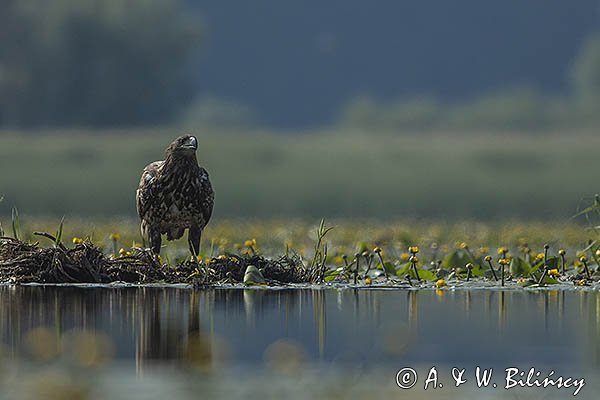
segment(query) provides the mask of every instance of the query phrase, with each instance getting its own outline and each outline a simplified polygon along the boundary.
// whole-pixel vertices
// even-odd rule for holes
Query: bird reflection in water
[[[82,366],[105,366],[115,362],[134,363],[138,376],[143,376],[149,366],[171,364],[192,372],[213,373],[231,366],[258,365],[282,371],[292,371],[307,363],[332,363],[338,366],[418,363],[425,360],[478,362],[531,361],[533,350],[552,348],[552,352],[540,351],[539,356],[546,362],[600,364],[600,345],[596,339],[600,334],[600,293],[553,291],[544,292],[443,290],[442,294],[432,291],[395,290],[223,289],[194,290],[187,288],[133,287],[111,288],[33,286],[1,286],[0,291],[0,335],[4,357],[12,360],[25,359],[43,363],[59,360]],[[498,346],[506,346],[510,351],[497,352]],[[561,346],[565,336],[574,340]]]

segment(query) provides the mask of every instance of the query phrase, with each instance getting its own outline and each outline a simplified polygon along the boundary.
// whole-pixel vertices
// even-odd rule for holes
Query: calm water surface
[[[572,398],[573,389],[539,388],[509,389],[477,388],[474,379],[475,367],[493,368],[498,387],[504,385],[505,368],[518,367],[527,372],[533,366],[543,379],[552,370],[565,377],[585,378],[586,384],[576,398],[598,399],[600,360],[600,292],[552,291],[498,291],[484,290],[430,291],[326,289],[293,289],[271,290],[233,289],[192,290],[187,288],[1,286],[0,291],[0,338],[1,342],[0,381],[2,398],[71,398],[83,399],[118,398],[199,398],[199,394],[214,398],[345,398],[379,397],[394,398],[516,398],[547,399]],[[411,390],[402,390],[394,383],[398,369],[411,366],[418,374],[418,382]],[[434,365],[444,388],[423,390],[424,381]],[[464,368],[468,382],[458,388],[452,387],[451,367]]]

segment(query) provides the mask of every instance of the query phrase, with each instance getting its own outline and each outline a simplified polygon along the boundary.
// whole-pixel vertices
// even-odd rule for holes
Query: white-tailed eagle
[[[191,255],[198,255],[202,231],[209,221],[212,213],[214,201],[214,194],[207,171],[198,164],[196,156],[197,140],[194,136],[184,135],[177,138],[167,147],[164,160],[152,162],[144,168],[136,194],[137,211],[140,218],[142,235],[149,240],[150,247],[157,256],[160,252],[161,246],[161,235],[166,234],[169,241],[181,238],[188,228],[188,241]]]

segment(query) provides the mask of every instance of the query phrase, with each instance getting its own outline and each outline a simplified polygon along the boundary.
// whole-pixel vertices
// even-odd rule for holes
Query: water
[[[534,367],[541,380],[554,370],[553,375],[586,380],[576,398],[597,398],[600,366],[600,291],[506,291],[484,290],[431,291],[330,289],[283,289],[279,290],[227,289],[193,290],[182,287],[142,287],[2,286],[0,290],[0,336],[1,342],[0,381],[2,398],[102,399],[107,398],[198,398],[199,392],[212,398],[357,398],[366,396],[414,398],[500,398],[555,399],[572,397],[575,388],[504,388],[506,368],[514,367],[526,372]],[[412,389],[401,390],[396,383],[396,372],[409,366],[418,374],[418,382]],[[476,366],[493,370],[493,381],[499,387],[478,388],[474,379]],[[424,381],[435,366],[442,388],[424,390]],[[467,382],[455,389],[451,373],[453,367],[464,369]]]

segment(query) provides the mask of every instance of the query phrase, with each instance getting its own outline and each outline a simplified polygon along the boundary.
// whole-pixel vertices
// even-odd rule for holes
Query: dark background
[[[195,101],[214,118],[219,105],[237,110],[227,121],[239,118],[273,128],[289,130],[331,124],[351,100],[367,96],[384,103],[426,96],[445,104],[463,103],[512,88],[523,88],[545,96],[568,96],[574,93],[573,65],[586,42],[598,30],[600,5],[596,0],[480,1],[391,0],[297,1],[261,0],[252,1],[166,0],[153,1],[61,0],[51,2],[3,0],[0,15],[0,123],[6,127],[121,126],[165,124],[180,121]]]
[[[410,0],[403,1],[187,0],[2,0],[0,8],[0,197],[0,215],[9,216],[14,206],[24,214],[99,218],[135,214],[134,195],[143,166],[162,157],[165,146],[185,131],[199,136],[198,160],[210,172],[216,192],[215,217],[321,217],[380,218],[421,217],[434,219],[569,218],[598,191],[600,106],[600,66],[599,1],[540,1]]]
[[[229,97],[254,106],[267,124],[287,128],[328,123],[349,98],[365,94],[388,101],[422,94],[433,95],[447,102],[463,101],[509,86],[527,85],[549,94],[567,94],[570,90],[567,75],[584,39],[598,29],[600,4],[593,0],[566,2],[562,0],[537,1],[423,0],[384,0],[372,2],[360,0],[328,1],[294,1],[258,0],[253,2],[233,1],[187,1],[202,14],[208,34],[201,71],[200,91],[211,95]]]

